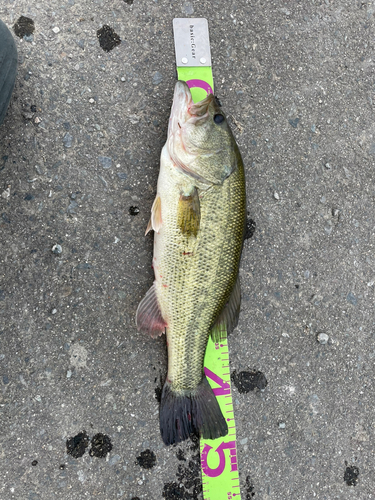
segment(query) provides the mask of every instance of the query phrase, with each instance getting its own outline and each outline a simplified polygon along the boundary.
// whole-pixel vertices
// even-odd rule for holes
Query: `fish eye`
[[[218,124],[219,124],[223,123],[225,119],[223,115],[221,114],[215,114],[213,118],[215,123]]]

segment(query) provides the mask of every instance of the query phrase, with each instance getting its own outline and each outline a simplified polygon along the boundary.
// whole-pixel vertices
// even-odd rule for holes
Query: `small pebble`
[[[55,307],[53,310],[52,308],[51,314],[54,315],[57,313],[57,309]]]
[[[110,169],[112,165],[112,158],[110,157],[103,156],[99,156],[98,159],[99,162],[104,169]]]
[[[60,27],[59,29],[56,25],[56,27],[52,28],[52,31],[56,34],[60,32]]]
[[[10,187],[7,188],[7,189],[3,191],[1,195],[2,197],[2,198],[6,199],[10,197]]]
[[[286,426],[285,422],[279,422],[278,426],[279,426],[280,429],[284,429]]]
[[[63,138],[63,143],[66,148],[70,148],[72,145],[73,140],[73,136],[67,132]]]
[[[276,200],[279,200],[280,198],[279,194],[275,191],[273,195]]]
[[[325,168],[329,170],[330,168],[331,170],[331,165],[329,163],[325,163]]]
[[[52,248],[52,252],[55,254],[61,254],[62,252],[62,248],[59,244],[55,244]]]
[[[326,333],[321,332],[321,333],[318,334],[317,337],[318,342],[323,345],[328,343],[329,337]]]
[[[159,72],[158,71],[154,73],[152,80],[153,85],[158,85],[162,82],[163,78],[163,75]]]
[[[126,78],[125,77],[121,77],[121,81],[124,82],[126,81]]]
[[[94,103],[96,101],[92,98],[90,98],[89,101],[90,103]]]

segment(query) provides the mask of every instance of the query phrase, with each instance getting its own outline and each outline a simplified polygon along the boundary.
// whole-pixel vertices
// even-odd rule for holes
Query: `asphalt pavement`
[[[165,338],[153,339],[136,332],[134,318],[138,303],[152,283],[152,235],[144,236],[156,188],[160,151],[164,144],[176,75],[172,27],[173,17],[207,17],[210,31],[215,91],[228,115],[245,163],[249,228],[240,270],[243,298],[238,328],[228,337],[238,444],[238,460],[243,500],[342,500],[375,498],[374,421],[375,160],[374,89],[374,1],[346,0],[274,1],[58,0],[3,0],[0,15],[16,40],[19,64],[15,88],[5,121],[0,128],[0,451],[1,470],[0,495],[1,500],[146,499],[202,499],[197,442],[165,447],[159,435],[157,399],[167,363]],[[243,387],[242,383],[256,371],[261,384]]]

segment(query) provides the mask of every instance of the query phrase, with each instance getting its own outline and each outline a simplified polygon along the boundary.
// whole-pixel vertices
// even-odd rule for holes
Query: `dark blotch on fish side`
[[[156,457],[155,453],[148,449],[144,451],[137,457],[137,459],[138,465],[144,468],[145,469],[150,469],[154,467],[156,463]]]
[[[97,36],[101,47],[104,51],[109,52],[115,47],[121,44],[121,40],[119,36],[111,27],[107,25],[103,25],[103,27],[97,31]]]
[[[129,210],[129,214],[133,216],[137,215],[139,212],[140,211],[138,207],[134,206],[130,206]]]
[[[246,495],[245,500],[250,500],[255,496],[254,487],[251,481],[250,476],[247,476],[246,479],[246,487],[245,485],[246,491]]]
[[[359,480],[359,471],[358,467],[351,465],[352,466],[347,466],[344,474],[344,480],[348,486],[356,486]],[[347,461],[346,464],[347,465]]]
[[[251,219],[247,219],[246,226],[245,234],[244,239],[250,239],[253,235],[255,231],[256,227],[256,225],[255,221]]]
[[[17,36],[21,38],[31,35],[34,32],[35,28],[34,21],[30,18],[23,16],[21,16],[17,21],[14,26],[14,31]]]
[[[79,433],[75,436],[70,438],[66,441],[67,453],[71,455],[74,459],[83,456],[89,443],[89,438],[85,430]]]
[[[231,375],[231,379],[234,384],[240,393],[247,393],[256,389],[263,390],[267,385],[267,381],[265,376],[262,372],[258,371],[249,372],[245,371],[240,372],[237,374],[235,370]]]
[[[111,451],[113,447],[110,438],[106,434],[98,433],[92,438],[91,443],[91,448],[89,452],[90,456],[98,458],[103,458]]]

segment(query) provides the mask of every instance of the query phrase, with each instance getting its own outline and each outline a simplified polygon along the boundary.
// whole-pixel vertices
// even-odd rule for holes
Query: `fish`
[[[154,230],[153,267],[155,280],[136,310],[136,325],[138,330],[154,338],[166,333],[168,357],[168,372],[162,391],[159,417],[161,437],[166,445],[176,444],[195,434],[209,440],[227,435],[228,428],[217,401],[204,373],[204,356],[210,334],[214,342],[219,342],[237,325],[241,300],[239,269],[246,225],[246,200],[244,167],[239,149],[219,101],[213,94],[194,104],[188,85],[182,81],[176,81],[166,143],[162,149],[156,196],[151,209],[151,217],[145,233]]]

